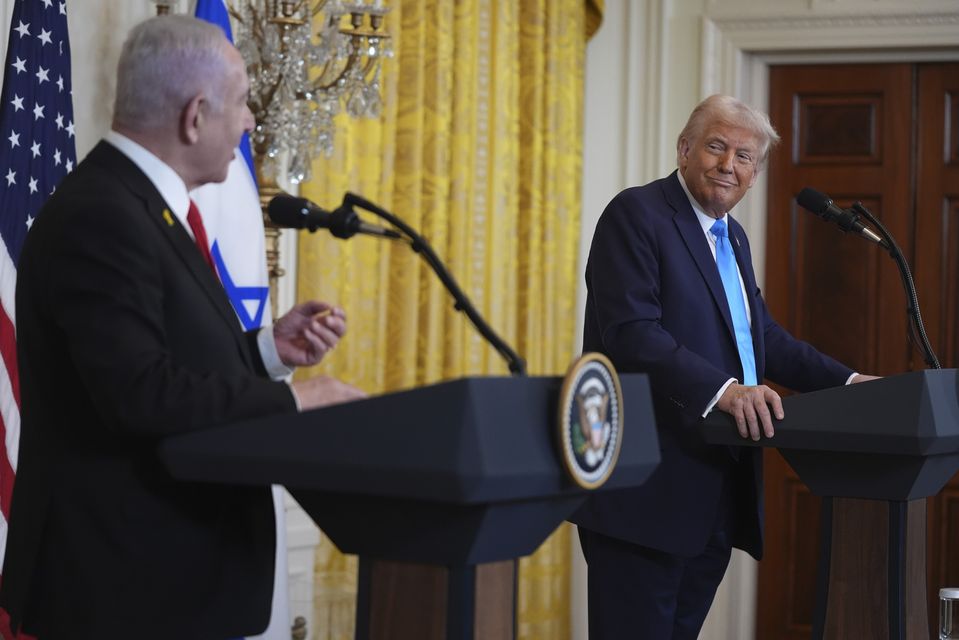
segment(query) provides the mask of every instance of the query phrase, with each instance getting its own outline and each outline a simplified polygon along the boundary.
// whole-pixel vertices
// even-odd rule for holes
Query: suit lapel
[[[665,200],[675,211],[673,220],[696,265],[705,281],[715,303],[725,323],[730,338],[735,342],[735,334],[726,296],[716,263],[700,224],[679,181],[675,171],[667,180],[664,187]]]
[[[239,345],[244,359],[251,366],[245,340],[235,313],[218,278],[204,260],[195,243],[173,214],[155,187],[136,165],[121,152],[108,143],[102,141],[90,152],[90,159],[111,169],[124,184],[145,203],[144,213],[154,222],[159,232],[168,242],[196,283],[206,294],[213,306],[229,328]]]
[[[217,311],[236,334],[240,333],[236,315],[217,276],[203,258],[194,241],[175,217],[162,199],[158,197],[147,201],[148,213],[150,217],[170,243],[196,282],[205,292]]]

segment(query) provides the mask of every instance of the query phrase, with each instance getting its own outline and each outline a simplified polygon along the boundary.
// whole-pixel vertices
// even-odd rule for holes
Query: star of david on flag
[[[265,257],[264,229],[248,134],[244,134],[236,156],[230,166],[226,181],[219,184],[209,184],[192,191],[191,196],[203,214],[204,224],[211,242],[211,252],[223,285],[238,317],[245,330],[255,329],[272,321],[269,300],[268,278]],[[227,12],[223,0],[198,0],[195,15],[221,27],[232,42],[232,35]]]

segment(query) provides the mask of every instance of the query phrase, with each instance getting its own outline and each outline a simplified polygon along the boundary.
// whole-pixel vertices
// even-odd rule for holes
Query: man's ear
[[[685,168],[688,158],[688,154],[690,150],[690,144],[688,138],[681,138],[679,142],[679,149],[680,167]]]
[[[202,94],[198,94],[190,99],[181,112],[180,131],[181,135],[188,144],[196,144],[199,139],[199,130],[203,123],[207,100]]]

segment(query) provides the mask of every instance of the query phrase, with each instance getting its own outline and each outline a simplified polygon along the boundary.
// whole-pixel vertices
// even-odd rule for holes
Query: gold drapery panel
[[[395,0],[387,23],[397,56],[383,70],[384,113],[380,121],[352,121],[340,116],[334,157],[315,162],[312,181],[302,186],[302,194],[327,207],[335,207],[346,190],[356,191],[397,214],[426,237],[482,315],[527,361],[530,374],[562,375],[573,357],[580,207],[582,105],[585,34],[599,26],[603,0],[457,0]],[[426,264],[405,245],[359,236],[344,243],[322,232],[300,238],[297,286],[299,299],[317,298],[339,303],[347,310],[349,334],[319,368],[299,374],[332,373],[373,393],[403,389],[466,375],[507,375],[507,367],[452,304],[452,300]],[[521,560],[519,595],[519,638],[565,638],[569,637],[570,528],[565,524],[532,557]],[[354,580],[344,577],[355,570],[355,560],[338,555],[325,538],[317,554],[317,627],[311,637],[335,640],[352,638]]]

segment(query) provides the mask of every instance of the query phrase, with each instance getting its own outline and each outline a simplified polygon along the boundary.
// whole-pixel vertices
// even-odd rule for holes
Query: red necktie
[[[210,251],[207,237],[201,216],[194,202],[190,199],[190,205],[187,217],[187,221],[193,232],[196,244],[204,259],[214,272],[217,273]]]

